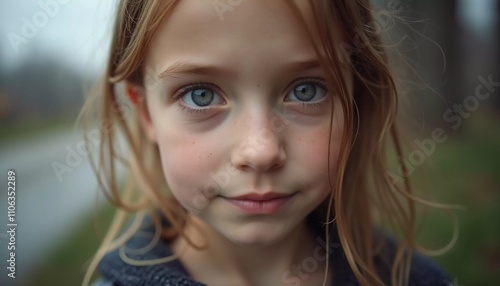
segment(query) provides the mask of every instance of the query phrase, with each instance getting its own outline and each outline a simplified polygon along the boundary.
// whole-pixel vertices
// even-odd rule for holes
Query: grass
[[[76,227],[77,231],[73,233],[69,239],[61,244],[58,250],[44,262],[32,277],[32,281],[27,285],[51,285],[55,286],[60,285],[81,285],[87,268],[93,255],[97,249],[105,233],[105,229],[111,221],[114,211],[110,206],[107,205],[98,212],[88,217],[88,219]],[[96,218],[100,222],[96,225]]]
[[[494,132],[497,120],[475,114],[458,134],[449,133],[450,139],[437,147],[436,151],[429,158],[434,166],[429,172],[425,183],[417,180],[416,188],[429,188],[430,196],[440,201],[464,206],[465,210],[456,211],[460,232],[459,238],[454,248],[444,255],[434,258],[450,275],[451,280],[458,285],[499,285],[500,277],[500,222],[500,132]],[[80,227],[66,243],[62,244],[60,248],[33,277],[34,285],[80,285],[88,261],[99,245],[100,239],[95,233],[93,216]],[[448,213],[434,210],[429,212],[431,218],[425,225],[419,238],[424,245],[433,249],[441,248],[450,240],[452,233],[452,221]],[[98,214],[105,226],[111,216],[111,210],[108,208]]]
[[[489,120],[478,115],[475,119],[471,119],[465,131],[451,139],[438,149],[433,157],[434,168],[440,171],[429,174],[430,190],[443,201],[463,206],[466,210],[459,210],[455,212],[459,226],[459,238],[454,248],[444,255],[434,259],[447,270],[453,280],[456,279],[458,285],[499,285],[500,275],[500,222],[500,132],[497,132],[496,120]],[[442,246],[450,239],[452,230],[451,223],[451,216],[435,211],[430,213],[432,219],[428,222],[422,235],[423,241],[433,247]]]
[[[22,139],[28,136],[34,136],[42,134],[47,132],[70,128],[72,127],[75,121],[75,118],[65,117],[57,117],[59,118],[43,119],[27,119],[11,123],[4,123],[6,122],[0,124],[0,139],[1,145],[15,140]]]

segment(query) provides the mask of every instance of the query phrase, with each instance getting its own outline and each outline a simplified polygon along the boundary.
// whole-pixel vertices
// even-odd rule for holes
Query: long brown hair
[[[340,92],[345,124],[336,174],[330,174],[332,192],[326,209],[318,212],[327,223],[327,236],[330,222],[334,223],[348,262],[361,285],[384,285],[376,270],[374,260],[380,249],[375,238],[374,227],[377,223],[387,225],[396,233],[403,234],[392,264],[391,285],[408,285],[411,251],[416,247],[414,237],[416,222],[415,203],[426,203],[413,195],[406,169],[402,169],[404,182],[401,186],[393,184],[387,176],[389,147],[395,151],[397,161],[402,162],[404,157],[402,144],[395,121],[398,111],[398,94],[393,74],[389,67],[388,58],[368,0],[316,0],[310,2],[313,8],[316,31],[319,35],[320,41],[315,47],[326,74],[326,80]],[[130,82],[147,89],[149,82],[144,60],[151,39],[164,19],[171,13],[177,0],[121,0],[118,5],[117,16],[106,70],[102,80],[84,106],[83,113],[87,128],[99,117],[101,149],[91,159],[91,163],[104,194],[118,208],[110,228],[88,269],[83,284],[87,285],[98,263],[106,253],[122,245],[137,229],[140,221],[147,211],[158,222],[155,210],[161,210],[161,215],[169,221],[169,229],[163,229],[159,226],[158,234],[169,239],[185,235],[183,231],[185,211],[170,194],[162,174],[157,147],[146,139],[135,116],[123,95],[123,82]],[[124,234],[120,235],[128,213],[136,216],[136,222]],[[352,92],[346,92],[350,88],[342,74],[347,63],[349,73],[353,74]],[[121,164],[129,173],[124,186],[119,183],[118,169]],[[123,136],[127,149],[121,152],[118,146]],[[291,5],[299,18],[305,23],[298,8]]]

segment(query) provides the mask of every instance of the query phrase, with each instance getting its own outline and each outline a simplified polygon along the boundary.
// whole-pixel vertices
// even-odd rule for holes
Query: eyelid
[[[210,83],[202,82],[194,82],[180,88],[172,94],[172,99],[176,100],[179,99],[183,96],[188,92],[192,91],[198,88],[207,88],[212,89],[220,95],[220,90],[214,85]]]
[[[327,93],[329,90],[326,80],[316,77],[308,77],[306,78],[301,78],[296,80],[292,82],[286,90],[287,90],[286,94],[287,94],[294,88],[298,85],[303,84],[311,83],[319,85],[322,89],[323,88]]]
[[[286,90],[285,97],[285,101],[289,101],[287,99],[289,93],[296,87],[301,84],[316,84],[320,86],[321,88],[325,90],[325,94],[329,92],[329,89],[326,80],[316,77],[308,77],[306,78],[301,78],[296,80],[292,82]]]
[[[176,104],[178,109],[194,116],[201,116],[205,117],[209,114],[214,114],[216,107],[222,104],[227,104],[225,98],[221,95],[222,93],[216,85],[210,83],[204,82],[194,82],[183,86],[177,90],[172,94],[171,99]],[[184,102],[183,98],[186,94],[197,89],[209,89],[213,91],[220,98],[221,102],[217,105],[210,105],[203,107],[191,107],[188,103]]]

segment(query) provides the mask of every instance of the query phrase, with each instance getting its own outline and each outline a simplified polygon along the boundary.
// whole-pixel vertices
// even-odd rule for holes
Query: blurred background
[[[0,2],[0,157],[1,185],[7,186],[7,170],[16,171],[16,219],[18,224],[16,236],[16,279],[7,278],[7,187],[0,193],[0,285],[79,285],[92,255],[103,236],[104,228],[96,228],[96,218],[105,226],[112,214],[107,203],[96,203],[99,196],[85,153],[81,152],[82,131],[73,127],[89,88],[102,71],[109,42],[115,1],[89,0],[22,0]],[[449,273],[452,280],[450,285],[500,285],[500,108],[500,1],[492,0],[376,0],[373,12],[380,29],[388,31],[406,58],[408,64],[403,64],[401,87],[407,98],[402,104],[415,118],[410,140],[416,145],[408,151],[407,167],[416,172],[412,179],[416,188],[426,189],[429,199],[463,206],[464,210],[456,211],[460,234],[454,249],[433,259]],[[430,249],[439,249],[449,242],[453,233],[452,218],[445,212],[433,211],[420,236],[421,242]],[[424,168],[427,176],[419,175]],[[404,25],[397,19],[406,19]],[[431,139],[435,144],[425,145]],[[436,141],[436,131],[441,134]]]

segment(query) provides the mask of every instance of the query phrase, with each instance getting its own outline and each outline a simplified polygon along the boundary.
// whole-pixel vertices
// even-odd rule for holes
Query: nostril
[[[252,170],[258,172],[264,172],[277,169],[283,166],[286,161],[286,153],[281,144],[277,144],[264,145],[260,146],[256,145],[252,145],[252,147],[247,148],[244,146],[235,149],[231,157],[231,160],[234,167],[243,171],[248,171]]]

